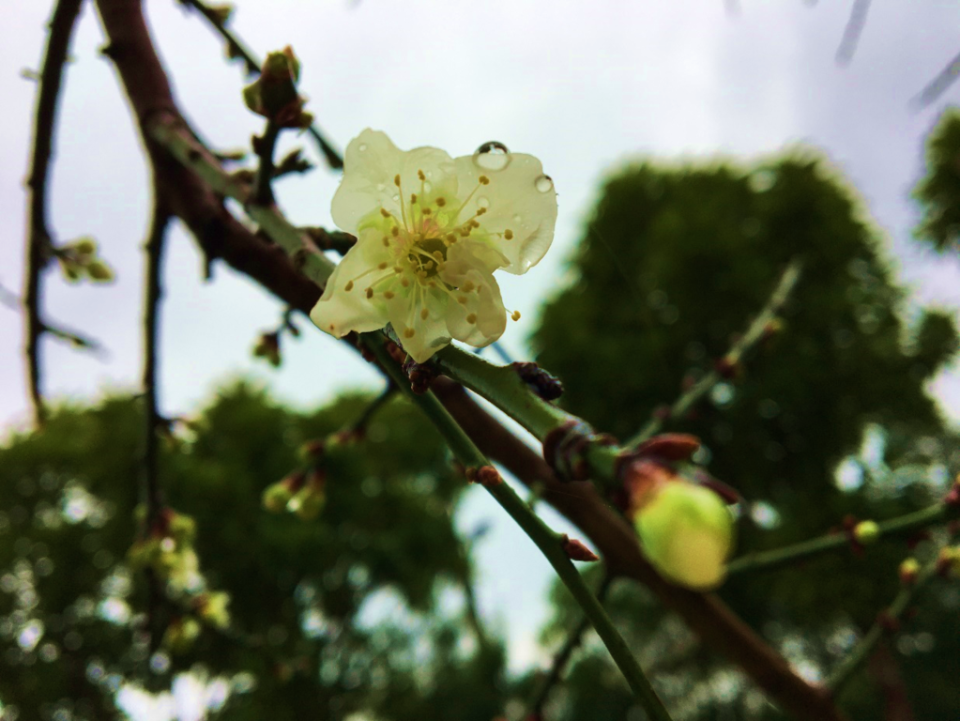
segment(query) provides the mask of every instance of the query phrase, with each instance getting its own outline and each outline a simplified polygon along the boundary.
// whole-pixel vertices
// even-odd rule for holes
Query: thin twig
[[[237,35],[227,27],[221,16],[200,0],[180,0],[183,4],[198,11],[223,38],[228,46],[229,57],[242,59],[247,73],[251,75],[259,73],[262,63],[243,43]],[[327,140],[316,124],[311,124],[308,131],[315,141],[329,166],[336,170],[343,169],[343,159],[340,154]]]
[[[26,335],[27,377],[36,425],[41,426],[47,416],[42,394],[39,338],[47,328],[41,320],[41,273],[50,259],[51,238],[47,223],[47,181],[52,153],[59,94],[73,31],[83,0],[59,0],[54,10],[42,67],[35,111],[31,165],[27,182],[29,200],[24,307],[26,318]]]
[[[653,721],[670,721],[670,716],[650,684],[626,643],[597,599],[564,551],[561,536],[547,526],[507,483],[503,482],[495,472],[497,479],[483,484],[486,489],[542,552],[592,624],[641,705]],[[414,404],[418,406],[443,436],[456,458],[469,471],[476,471],[488,467],[493,470],[489,461],[431,392],[419,394],[413,392],[402,369],[394,362],[384,345],[384,338],[379,334],[365,334],[363,343],[369,348],[385,371]]]
[[[752,322],[746,331],[733,345],[723,358],[723,364],[729,368],[734,368],[745,354],[751,350],[764,336],[770,324],[788,299],[799,279],[801,271],[801,263],[795,259],[787,266],[766,305]],[[723,375],[716,369],[708,373],[676,400],[667,413],[653,418],[632,438],[627,442],[626,447],[633,447],[647,440],[658,433],[663,427],[665,420],[673,420],[681,417],[722,380]]]
[[[160,306],[162,295],[162,264],[166,232],[171,217],[164,207],[161,198],[155,197],[155,204],[148,236],[144,249],[146,257],[145,268],[145,288],[143,339],[144,344],[143,393],[145,406],[144,417],[143,497],[146,510],[146,534],[150,534],[160,518],[163,507],[162,495],[159,478],[159,429],[162,421],[158,408],[158,341]],[[162,634],[158,625],[157,610],[164,599],[160,581],[153,569],[147,569],[148,598],[147,603],[147,624],[150,634],[150,654],[158,650]],[[155,196],[159,193],[156,182],[154,188]]]
[[[356,436],[363,434],[370,421],[377,411],[385,405],[394,396],[398,389],[396,385],[392,380],[388,379],[388,384],[381,394],[368,404],[356,420],[348,427],[347,432],[349,435]]]
[[[271,185],[275,172],[274,161],[274,154],[281,127],[272,121],[268,121],[264,132],[255,145],[259,159],[259,163],[255,179],[253,194],[253,203],[269,206],[275,203]]]
[[[871,0],[855,0],[839,46],[835,58],[837,63],[843,65],[848,64],[852,59],[854,55],[866,22]]]
[[[871,655],[880,640],[896,626],[907,609],[911,606],[918,595],[938,573],[939,561],[935,559],[920,570],[916,578],[911,582],[903,585],[889,607],[878,615],[877,619],[867,633],[843,660],[828,678],[825,685],[832,693],[835,698],[839,697],[846,684]]]
[[[801,560],[810,558],[844,546],[849,546],[851,542],[849,534],[836,532],[774,550],[745,554],[734,560],[728,566],[728,575],[761,570],[771,570]],[[940,503],[930,507],[881,522],[877,524],[879,537],[887,537],[907,535],[932,525],[945,522],[958,514],[956,508],[945,503]]]
[[[549,672],[540,685],[535,695],[527,717],[537,719],[542,718],[543,708],[553,688],[559,681],[575,650],[579,647],[583,636],[590,626],[590,621],[585,615],[568,636],[564,644],[554,658]],[[615,577],[608,572],[604,576],[596,594],[598,602],[603,603]]]
[[[917,109],[921,109],[935,102],[960,76],[960,54],[956,54],[950,61],[932,81],[925,86],[912,102]]]

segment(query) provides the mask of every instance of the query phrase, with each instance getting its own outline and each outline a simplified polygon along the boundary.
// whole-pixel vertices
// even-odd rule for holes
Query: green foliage
[[[439,589],[454,592],[470,579],[469,560],[452,524],[452,514],[465,482],[451,469],[444,446],[415,409],[399,401],[377,410],[364,442],[341,447],[327,455],[326,505],[316,521],[305,523],[292,514],[269,514],[258,503],[263,489],[298,466],[301,443],[337,432],[357,418],[370,398],[347,395],[316,414],[300,415],[275,405],[260,392],[242,384],[225,391],[163,454],[160,474],[168,506],[197,520],[195,546],[209,587],[229,592],[232,627],[223,633],[207,626],[184,654],[153,657],[161,672],[148,671],[146,579],[128,570],[124,557],[137,532],[132,511],[138,500],[143,422],[135,400],[114,397],[95,408],[60,408],[43,432],[14,438],[0,453],[0,697],[28,715],[68,707],[77,719],[114,717],[113,693],[122,682],[162,690],[174,674],[192,669],[254,688],[230,697],[226,711],[228,719],[340,718],[353,710],[368,709],[390,719],[474,719],[487,721],[499,707],[503,690],[490,680],[499,677],[505,660],[498,645],[477,637],[458,615],[441,612],[435,602]],[[160,599],[151,622],[165,626],[190,613],[179,601]],[[361,618],[391,608],[405,609],[372,626]],[[43,628],[34,644],[28,635]]]
[[[955,248],[960,236],[960,158],[960,112],[955,108],[949,108],[943,113],[928,139],[927,156],[928,173],[914,190],[914,196],[922,205],[923,215],[916,231],[918,237],[929,242],[940,251]]]
[[[559,375],[567,388],[561,404],[600,428],[628,438],[661,404],[670,403],[694,380],[709,371],[766,302],[788,262],[801,259],[804,273],[782,315],[783,330],[766,340],[742,370],[670,429],[693,433],[706,443],[701,457],[714,475],[736,487],[747,500],[739,532],[741,550],[777,547],[826,532],[847,516],[881,519],[921,507],[935,500],[960,462],[924,385],[958,349],[957,332],[950,317],[927,312],[911,331],[901,321],[902,292],[895,284],[876,235],[849,191],[821,159],[796,153],[749,169],[726,165],[661,167],[648,163],[631,166],[609,179],[570,266],[574,280],[547,304],[533,342],[539,363]],[[896,564],[908,553],[902,544],[880,542],[861,558],[842,552],[793,568],[730,580],[720,593],[777,646],[804,639],[799,657],[828,672],[843,649],[831,640],[839,628],[866,627],[896,592]],[[736,695],[745,705],[748,691],[740,680],[730,692],[707,694],[688,718],[709,718]],[[856,482],[840,488],[835,471],[843,459]],[[679,700],[691,692],[687,681],[660,689]],[[866,694],[851,694],[851,706],[864,711]],[[875,442],[859,453],[867,430]],[[618,619],[627,626],[637,622],[635,613]],[[746,704],[745,717],[763,713]],[[581,708],[574,693],[569,708]]]

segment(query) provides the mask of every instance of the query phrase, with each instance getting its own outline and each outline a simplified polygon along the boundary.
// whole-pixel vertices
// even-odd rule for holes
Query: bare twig
[[[368,424],[377,411],[393,398],[398,389],[395,383],[388,379],[388,384],[381,394],[367,405],[359,416],[347,429],[347,434],[353,436],[360,436],[364,434]]]
[[[920,92],[912,102],[918,109],[928,106],[936,101],[960,76],[960,54],[956,54],[950,61],[942,71],[929,83]]]
[[[227,44],[228,50],[228,57],[241,59],[244,64],[244,68],[249,75],[259,73],[262,63],[243,43],[239,37],[229,28],[221,15],[200,0],[181,0],[182,4],[198,11],[223,38]],[[317,143],[319,149],[331,168],[338,170],[343,168],[343,159],[339,152],[334,148],[315,124],[311,124],[308,131]]]
[[[83,0],[59,0],[54,10],[42,67],[35,111],[31,165],[27,182],[29,200],[24,307],[26,318],[26,347],[28,384],[34,412],[35,423],[39,426],[45,422],[46,411],[42,395],[39,340],[42,333],[50,330],[41,319],[41,273],[50,259],[51,238],[47,223],[46,200],[46,185],[52,153],[59,93],[72,34]]]
[[[751,350],[765,335],[769,326],[788,299],[800,277],[801,263],[795,259],[787,266],[766,305],[752,322],[745,332],[733,345],[723,358],[720,364],[727,369],[734,369],[745,354]],[[722,380],[723,375],[719,369],[714,369],[703,377],[676,400],[666,413],[652,418],[626,445],[631,447],[640,444],[658,433],[663,427],[665,420],[673,420],[681,417]]]
[[[256,146],[259,163],[256,175],[252,201],[261,205],[272,205],[275,203],[271,185],[275,173],[274,162],[274,154],[281,127],[274,122],[269,121],[262,136],[257,139]]]
[[[846,684],[870,656],[884,635],[893,632],[904,614],[913,603],[917,596],[933,579],[938,574],[939,562],[936,558],[921,569],[915,580],[904,584],[889,607],[878,615],[877,619],[867,633],[843,660],[837,668],[828,678],[826,684],[835,697],[839,696]]]
[[[562,675],[574,652],[580,645],[583,635],[590,627],[589,621],[585,616],[570,633],[564,644],[554,657],[550,670],[538,688],[528,714],[527,718],[541,719],[543,714],[543,708],[553,688],[560,680]],[[614,578],[608,572],[604,577],[596,594],[598,602],[603,603]]]
[[[835,57],[837,63],[844,65],[849,63],[854,55],[866,22],[867,15],[871,4],[871,0],[854,0],[849,19]]]

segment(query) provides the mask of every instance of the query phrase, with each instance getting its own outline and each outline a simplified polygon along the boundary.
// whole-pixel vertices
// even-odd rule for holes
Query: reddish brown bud
[[[498,485],[504,481],[495,467],[487,465],[476,470],[475,481],[486,487],[492,487]]]
[[[687,460],[699,449],[701,444],[698,438],[690,434],[674,433],[667,433],[656,436],[641,444],[637,447],[633,455],[658,457],[670,461],[682,461]]]
[[[732,380],[741,376],[743,368],[741,364],[737,361],[732,360],[728,357],[724,357],[716,361],[715,366],[716,372],[723,378],[727,380]]]
[[[668,466],[655,460],[640,458],[632,461],[621,467],[620,473],[627,496],[626,515],[630,519],[653,497],[659,488],[677,478],[676,472]]]
[[[598,561],[599,557],[584,544],[580,541],[576,539],[571,539],[564,533],[561,538],[561,543],[564,551],[570,559],[575,561],[592,562]]]
[[[393,360],[399,364],[403,364],[406,359],[407,354],[401,347],[392,341],[389,341],[385,344],[385,348]]]
[[[897,633],[900,629],[900,621],[891,615],[888,611],[884,610],[877,615],[877,624],[885,631],[889,633]]]

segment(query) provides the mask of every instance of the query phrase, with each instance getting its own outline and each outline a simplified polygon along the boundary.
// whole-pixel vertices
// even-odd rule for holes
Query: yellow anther
[[[457,299],[458,303],[465,305],[468,301],[467,297],[465,296],[458,296]]]
[[[404,331],[404,337],[409,339],[410,338],[414,337],[415,333],[415,329],[407,327]]]
[[[398,226],[394,226],[391,230],[391,232],[394,237],[398,237],[400,233],[400,230]]]
[[[461,237],[465,238],[469,236],[471,231],[472,230],[468,227],[459,230]]]
[[[396,176],[395,174],[394,182],[397,187],[400,187],[401,183],[400,175],[398,173]]]
[[[443,261],[444,257],[441,251],[433,251],[432,255],[437,261],[439,263]]]
[[[479,228],[480,226],[479,222],[474,219],[470,219],[470,226],[473,228]]]
[[[428,287],[432,289],[437,287],[436,283],[437,282],[431,281],[427,283]]]
[[[478,181],[479,179],[480,184],[485,185],[489,184],[490,181],[488,177],[484,175],[480,175]]]
[[[446,236],[446,240],[450,243],[452,244],[458,241],[455,234],[453,233],[448,233]]]
[[[388,263],[384,262],[382,262],[378,265],[378,269],[383,270],[387,268],[388,267]]]
[[[423,171],[418,169],[417,174],[418,172],[418,178],[422,181],[426,180],[425,179],[425,175]]]
[[[344,288],[344,290],[348,292],[352,290],[354,286],[354,282],[352,280],[347,282]]]
[[[476,212],[476,215],[479,216],[484,214],[487,212],[487,208],[483,207],[479,207]]]
[[[391,217],[391,213],[384,208],[382,206],[380,210],[382,216],[386,218],[387,218]]]
[[[396,274],[400,274],[404,271],[403,270],[400,266],[395,266],[392,271]]]
[[[416,204],[417,202],[417,196],[415,193],[410,195],[410,203],[412,204]]]
[[[438,197],[435,202],[438,207],[443,207],[446,205],[446,201],[443,197]]]
[[[430,208],[422,208],[422,213],[424,216],[428,216],[432,214],[432,212]]]
[[[472,291],[476,287],[474,283],[473,282],[468,280],[462,287],[463,291],[468,293]]]
[[[422,310],[421,308],[420,316],[422,320],[426,320],[429,316],[429,312],[427,308],[423,308]]]
[[[429,271],[434,269],[435,265],[434,261],[427,261],[424,265],[423,267],[425,271]]]
[[[467,315],[466,319],[468,323],[473,324],[477,323],[476,322],[477,318],[476,314],[471,313]]]
[[[382,243],[385,247],[389,247],[390,243],[389,237],[385,235],[382,239]]]
[[[508,229],[507,228],[504,232],[504,237],[507,241],[512,239],[514,235],[512,230]]]
[[[520,319],[521,315],[519,311],[514,311],[511,315],[512,320],[517,321]]]
[[[371,299],[373,297],[374,293],[374,292],[372,288],[367,288],[365,292],[365,294],[367,299]]]
[[[395,296],[395,294],[391,291],[385,291],[384,293],[384,297],[388,300],[392,300]]]
[[[403,287],[409,287],[410,283],[410,281],[406,278],[402,278],[400,282]]]

